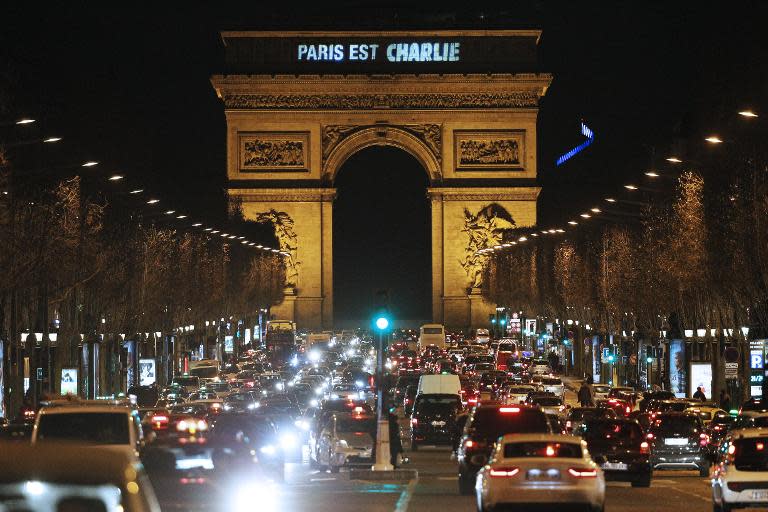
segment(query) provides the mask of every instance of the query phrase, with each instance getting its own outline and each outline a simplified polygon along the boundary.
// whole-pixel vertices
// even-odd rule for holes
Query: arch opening
[[[431,231],[429,202],[425,193],[430,181],[423,165],[408,151],[389,145],[364,147],[350,156],[340,166],[335,178],[337,194],[333,207],[333,256],[334,322],[337,327],[356,327],[369,324],[378,291],[386,290],[389,296],[391,312],[398,325],[428,321],[431,317]]]

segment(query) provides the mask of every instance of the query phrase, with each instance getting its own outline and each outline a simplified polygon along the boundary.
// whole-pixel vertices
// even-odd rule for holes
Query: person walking
[[[399,457],[403,450],[402,445],[398,417],[394,412],[390,411],[388,415],[389,427],[390,462],[394,468],[398,468]]]
[[[586,379],[580,387],[577,394],[577,398],[579,402],[582,407],[589,407],[594,406],[594,398],[593,391],[590,385],[588,385]]]
[[[720,392],[720,396],[719,401],[721,409],[728,411],[730,410],[730,406],[731,398],[730,396],[724,388]]]
[[[706,396],[703,391],[702,387],[697,387],[697,391],[693,394],[693,398],[702,401],[706,401]]]

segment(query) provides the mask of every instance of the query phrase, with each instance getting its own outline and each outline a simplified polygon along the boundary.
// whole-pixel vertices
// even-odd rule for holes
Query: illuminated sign
[[[298,61],[375,61],[379,59],[385,59],[389,62],[458,62],[460,58],[460,42],[396,42],[385,45],[374,43],[354,43],[306,44],[297,44],[296,53]]]
[[[78,369],[74,368],[61,368],[60,393],[62,395],[78,395]]]
[[[557,159],[556,164],[558,167],[593,143],[594,139],[594,132],[590,129],[582,122],[581,125],[581,134],[586,137],[586,140],[574,148],[564,154]]]
[[[141,386],[148,386],[154,384],[156,381],[156,359],[143,359],[139,359],[140,382],[139,382]]]
[[[750,365],[751,369],[762,369],[764,366],[763,354],[762,350],[757,351],[753,349],[750,353]]]

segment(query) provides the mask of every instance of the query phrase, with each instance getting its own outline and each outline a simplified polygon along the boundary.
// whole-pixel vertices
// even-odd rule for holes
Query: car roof
[[[768,437],[768,430],[761,428],[748,428],[746,429],[740,429],[734,432],[733,439],[749,438],[764,437]]]
[[[536,434],[516,433],[514,434],[505,434],[501,439],[501,443],[522,442],[546,442],[563,443],[580,444],[584,443],[581,437],[569,435],[557,434]]]
[[[71,406],[67,406],[45,407],[40,410],[40,414],[46,415],[53,414],[88,413],[119,413],[132,414],[133,410],[127,406],[111,405],[73,405]]]
[[[35,445],[16,443],[0,443],[0,452],[6,460],[12,460],[14,464],[0,464],[0,482],[17,482],[21,480],[39,480],[45,482],[92,484],[112,483],[119,484],[128,479],[132,480],[131,473],[135,475],[139,465],[127,451],[77,444],[48,442]]]

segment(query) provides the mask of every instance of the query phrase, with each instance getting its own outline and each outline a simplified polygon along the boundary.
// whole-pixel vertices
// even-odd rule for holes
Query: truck
[[[424,324],[420,328],[418,343],[418,350],[424,350],[427,346],[434,345],[441,349],[446,349],[445,327],[441,324]]]
[[[266,329],[264,338],[265,348],[270,362],[275,363],[284,363],[290,360],[297,352],[296,331],[296,324],[288,320],[269,320],[266,325]]]

